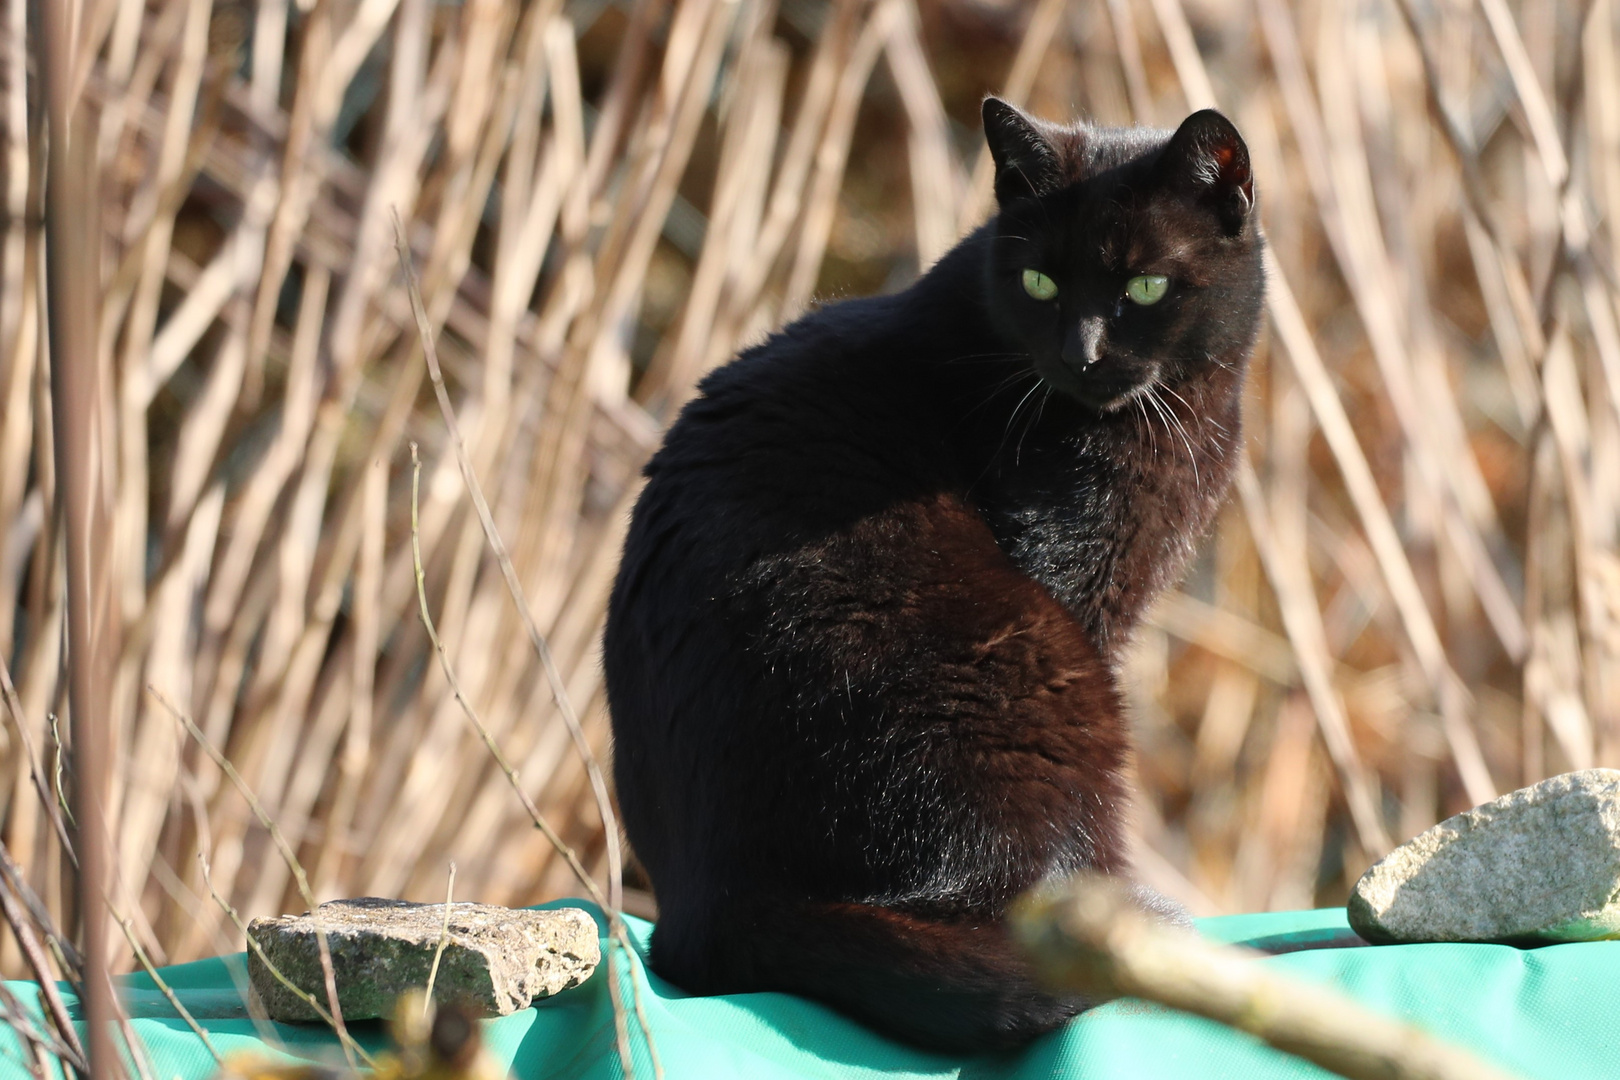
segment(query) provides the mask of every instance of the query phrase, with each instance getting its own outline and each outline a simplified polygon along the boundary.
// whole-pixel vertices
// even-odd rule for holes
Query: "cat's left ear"
[[[1242,231],[1254,206],[1253,180],[1247,148],[1236,128],[1225,116],[1212,108],[1191,114],[1181,125],[1165,147],[1158,165],[1161,176],[1214,210],[1227,234],[1235,236]]]
[[[995,165],[994,190],[999,204],[1005,208],[1014,199],[1036,197],[1061,187],[1061,169],[1056,151],[1041,124],[1011,104],[993,96],[985,97],[981,110],[986,139]]]

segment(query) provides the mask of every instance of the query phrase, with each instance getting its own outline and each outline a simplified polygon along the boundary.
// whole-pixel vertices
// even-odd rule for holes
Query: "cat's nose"
[[[1072,367],[1081,368],[1089,367],[1101,358],[1105,344],[1106,336],[1105,322],[1101,317],[1091,316],[1080,319],[1067,336],[1062,351],[1062,360]]]

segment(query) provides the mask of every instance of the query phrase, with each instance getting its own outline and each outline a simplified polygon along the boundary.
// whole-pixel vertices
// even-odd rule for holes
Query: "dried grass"
[[[99,185],[100,302],[88,324],[105,385],[96,401],[111,544],[101,585],[120,645],[106,681],[113,909],[156,963],[213,953],[229,926],[197,869],[203,852],[219,895],[247,918],[303,905],[288,865],[234,786],[143,687],[156,687],[231,759],[324,897],[381,894],[436,900],[452,859],[462,895],[494,903],[532,903],[581,889],[467,722],[416,612],[408,444],[424,451],[418,534],[426,594],[448,668],[533,803],[606,892],[611,860],[589,774],[557,702],[574,702],[584,746],[609,752],[596,642],[639,468],[700,375],[817,298],[901,286],[987,211],[989,167],[975,135],[978,97],[996,89],[1046,115],[1172,124],[1191,107],[1218,102],[1250,138],[1272,247],[1271,325],[1255,362],[1247,413],[1251,466],[1189,581],[1149,619],[1125,672],[1140,732],[1139,865],[1154,884],[1207,912],[1332,903],[1387,845],[1490,794],[1572,767],[1620,763],[1620,273],[1620,17],[1613,0],[1299,0],[1110,0],[1105,4],[924,0],[585,1],[284,0],[83,0],[74,83]],[[72,926],[68,865],[54,818],[52,715],[66,715],[64,552],[42,321],[40,101],[27,77],[23,2],[4,10],[5,215],[0,235],[0,611],[0,655],[15,678],[0,755],[5,842],[48,920]],[[510,590],[462,479],[392,248],[394,211],[402,217],[448,394],[516,580]],[[517,593],[555,662],[557,695],[511,598]],[[648,910],[632,863],[625,907]],[[115,968],[132,963],[127,940],[112,939]],[[0,968],[25,970],[8,936]]]

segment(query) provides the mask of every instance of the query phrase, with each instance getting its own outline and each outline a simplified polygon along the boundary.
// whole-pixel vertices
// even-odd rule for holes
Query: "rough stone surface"
[[[1376,943],[1471,941],[1525,944],[1620,937],[1620,770],[1592,769],[1549,778],[1444,821],[1395,850],[1366,872],[1354,889],[1348,905],[1349,922],[1361,937]]]
[[[453,903],[447,941],[434,984],[435,1000],[458,1003],[486,1016],[504,1015],[528,1007],[531,1002],[577,985],[589,977],[601,959],[597,925],[588,913],[579,909],[533,911],[470,903]],[[373,898],[323,903],[318,910],[332,956],[339,1001],[345,1020],[386,1017],[400,992],[426,985],[444,925],[444,906]],[[270,960],[290,981],[313,994],[325,1008],[326,996],[314,919],[308,914],[254,920],[248,929]],[[314,1021],[317,1016],[307,1003],[278,982],[250,948],[250,980],[271,1019],[281,1021]]]

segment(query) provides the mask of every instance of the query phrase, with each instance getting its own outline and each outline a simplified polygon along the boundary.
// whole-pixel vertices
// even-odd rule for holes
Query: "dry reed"
[[[144,688],[160,690],[227,756],[305,867],[317,898],[373,894],[436,900],[450,859],[465,897],[517,904],[580,892],[567,861],[533,826],[527,800],[608,893],[612,860],[592,779],[559,701],[578,705],[578,740],[597,757],[609,751],[596,641],[640,467],[701,374],[818,298],[901,286],[987,212],[989,171],[976,134],[979,96],[997,90],[1047,116],[1173,125],[1189,108],[1218,103],[1250,139],[1272,249],[1271,325],[1255,362],[1247,413],[1251,467],[1187,583],[1154,611],[1124,671],[1139,729],[1138,865],[1149,881],[1203,913],[1334,903],[1381,850],[1474,801],[1558,770],[1620,762],[1620,272],[1620,15],[1613,0],[1113,0],[1100,4],[974,0],[471,1],[450,8],[420,0],[80,0],[70,90],[96,185],[100,300],[82,326],[103,382],[91,405],[107,492],[99,584],[117,649],[105,677],[112,908],[155,963],[212,953],[229,925],[197,869],[202,851],[220,897],[248,918],[303,905],[293,873],[239,791]],[[24,2],[4,11],[5,212],[0,238],[0,609],[7,721],[0,753],[5,845],[39,906],[16,917],[74,926],[71,865],[51,788],[54,717],[68,714],[64,527],[43,320],[41,100],[28,69]],[[392,243],[397,208],[466,455],[509,553],[511,587],[491,551],[433,390]],[[425,593],[447,668],[416,615],[408,445],[424,459],[418,527]],[[449,670],[529,799],[518,800],[452,693]],[[537,654],[513,593],[550,649],[554,671]],[[632,862],[624,906],[650,909]],[[0,967],[26,970],[16,937],[6,937]],[[130,965],[129,943],[110,939],[115,969]]]

